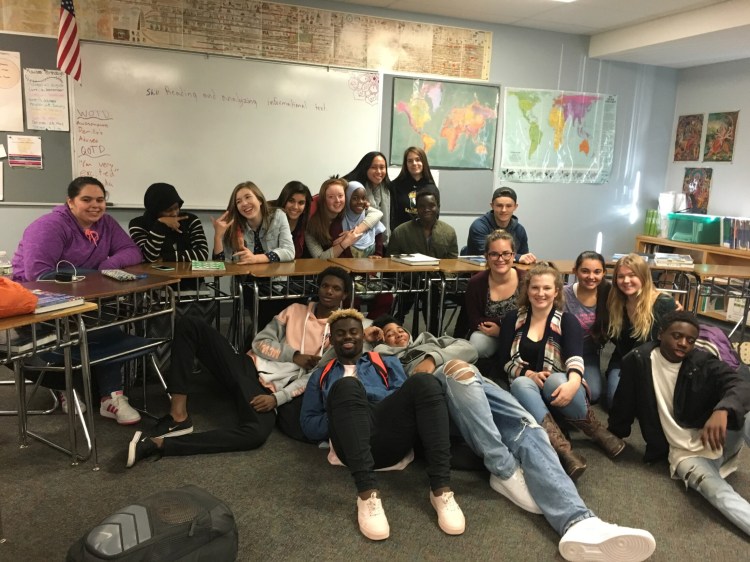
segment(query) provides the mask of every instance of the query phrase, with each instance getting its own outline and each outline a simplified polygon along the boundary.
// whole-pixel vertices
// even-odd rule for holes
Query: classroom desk
[[[439,276],[431,276],[429,280],[431,287],[438,284],[439,297],[437,333],[438,336],[443,333],[443,322],[446,294],[463,294],[466,292],[469,278],[475,274],[485,270],[486,266],[459,259],[441,259],[439,266]]]
[[[156,262],[154,263],[144,263],[125,268],[126,271],[137,274],[144,274],[167,278],[177,279],[181,281],[187,279],[200,279],[211,277],[214,281],[205,283],[205,287],[213,292],[208,294],[199,287],[195,290],[186,290],[181,288],[180,284],[176,284],[176,302],[179,304],[209,302],[217,303],[215,322],[216,328],[220,330],[220,302],[232,302],[232,314],[226,338],[238,348],[243,344],[244,334],[244,324],[242,320],[243,300],[242,292],[238,290],[238,284],[231,280],[229,294],[222,291],[217,280],[222,277],[233,277],[232,264],[226,263],[227,270],[193,270],[190,262]],[[173,268],[169,271],[154,269],[153,265],[161,265]]]
[[[65,379],[66,391],[70,397],[73,388],[72,365],[70,346],[80,345],[82,357],[87,356],[87,347],[86,328],[82,316],[97,309],[97,304],[87,302],[81,305],[39,314],[29,314],[0,319],[0,331],[5,333],[5,344],[0,346],[0,364],[12,366],[16,388],[19,441],[19,445],[23,448],[28,447],[28,435],[49,444],[46,439],[27,430],[26,383],[22,368],[23,360],[39,352],[57,349],[64,349]],[[29,348],[25,346],[14,352],[11,331],[27,327],[33,327],[42,323],[54,324],[56,336],[54,341],[40,345],[36,344],[36,330],[32,330],[32,340]],[[77,464],[78,458],[76,453],[75,412],[71,406],[68,413],[69,431],[69,450],[73,464]],[[85,400],[91,404],[90,378],[87,364],[83,370]]]
[[[327,260],[315,259],[300,259],[290,262],[278,262],[248,265],[240,265],[227,262],[227,270],[231,271],[233,275],[241,275],[248,276],[244,283],[251,291],[253,296],[253,316],[252,333],[253,339],[258,333],[258,316],[259,304],[261,300],[278,300],[305,297],[317,294],[317,276],[330,264]]]
[[[145,323],[152,318],[165,315],[173,315],[175,308],[174,290],[170,287],[177,283],[177,279],[151,275],[143,279],[122,282],[104,276],[98,273],[88,273],[83,281],[75,283],[25,282],[24,286],[30,289],[39,289],[83,297],[87,301],[95,302],[96,315],[82,313],[81,318],[85,325],[84,335],[88,338],[93,332],[118,326],[128,326],[145,336]],[[83,374],[84,390],[90,394],[88,369],[91,365],[108,361],[130,355],[134,352],[156,347],[164,342],[155,340],[144,347],[119,351],[112,355],[90,360],[87,346],[81,346],[81,355],[80,364],[71,367],[71,372],[80,368]],[[72,453],[84,461],[93,455],[96,471],[98,464],[94,418],[94,405],[89,394],[85,398],[88,407],[85,415],[87,428],[90,433],[89,449],[86,455],[81,455],[74,449]],[[67,450],[48,440],[35,436],[39,440],[63,452]],[[45,369],[52,371],[60,370],[59,366]],[[70,346],[64,349],[67,356],[70,352]],[[162,384],[166,384],[162,378]]]
[[[738,321],[731,333],[730,338],[739,328],[739,341],[743,342],[745,337],[748,315],[750,307],[750,266],[721,265],[705,264],[695,264],[692,272],[700,282],[696,295],[693,311],[697,311],[703,299],[707,299],[718,296],[723,297],[732,297],[744,299],[744,306],[742,318]],[[727,321],[725,312],[716,312],[712,314],[702,311],[701,313],[717,319]],[[726,308],[726,301],[723,308]]]
[[[328,261],[345,269],[354,275],[350,295],[360,295],[422,293],[427,293],[427,323],[429,327],[431,306],[430,282],[431,278],[440,276],[440,265],[409,265],[394,261],[389,258],[374,259],[366,258],[329,258]],[[418,314],[415,310],[414,323],[418,327]],[[354,281],[354,277],[361,278]]]

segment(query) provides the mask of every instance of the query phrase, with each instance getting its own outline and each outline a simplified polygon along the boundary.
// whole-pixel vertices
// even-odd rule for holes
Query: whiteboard
[[[247,180],[255,182],[269,199],[275,199],[286,182],[299,179],[315,193],[327,176],[348,173],[365,153],[379,148],[380,132],[380,76],[376,73],[254,61],[130,46],[82,43],[83,77],[80,84],[71,80],[73,173],[96,177],[106,185],[112,204],[142,208],[145,189],[155,181],[174,184],[188,208],[225,209],[233,186]]]

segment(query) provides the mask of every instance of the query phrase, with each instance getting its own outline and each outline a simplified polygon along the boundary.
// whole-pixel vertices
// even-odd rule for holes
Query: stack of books
[[[739,217],[722,217],[721,226],[721,245],[726,248],[735,249],[750,250],[750,219]]]
[[[36,289],[32,291],[38,298],[37,304],[34,313],[39,314],[76,306],[82,305],[84,301],[83,297],[75,296]]]
[[[644,235],[649,236],[659,236],[661,228],[660,227],[660,219],[658,211],[653,209],[651,209],[646,212],[644,227]]]
[[[683,254],[659,253],[655,253],[653,262],[656,266],[676,268],[693,269],[694,265],[692,256]]]

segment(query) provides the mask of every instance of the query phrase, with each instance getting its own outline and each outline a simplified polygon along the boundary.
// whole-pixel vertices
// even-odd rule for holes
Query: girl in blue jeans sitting
[[[581,327],[576,318],[563,310],[562,279],[558,270],[546,262],[540,262],[530,270],[524,280],[518,310],[508,313],[502,322],[500,336],[500,358],[511,384],[511,392],[526,410],[545,428],[566,472],[575,480],[586,468],[585,459],[573,451],[570,443],[563,435],[553,417],[553,413],[567,421],[593,439],[612,458],[624,449],[624,442],[607,431],[597,420],[589,405],[585,390]]]

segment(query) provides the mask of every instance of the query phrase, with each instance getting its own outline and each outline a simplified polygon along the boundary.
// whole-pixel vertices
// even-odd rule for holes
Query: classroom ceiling
[[[605,59],[682,68],[750,57],[750,0],[463,0],[340,0],[345,3],[378,7],[421,14],[432,14],[454,18],[590,36],[590,56]]]

